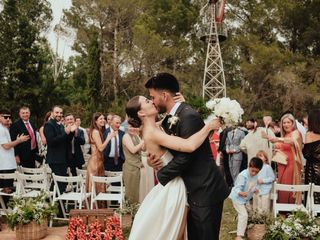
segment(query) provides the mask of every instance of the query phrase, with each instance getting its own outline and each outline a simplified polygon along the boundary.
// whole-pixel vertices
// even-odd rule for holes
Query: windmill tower
[[[199,15],[202,16],[202,20],[203,26],[202,33],[199,38],[207,43],[207,49],[203,82],[203,90],[202,94],[203,98],[213,99],[227,96],[226,95],[226,84],[222,59],[220,46],[220,42],[226,40],[227,36],[226,29],[223,24],[224,9],[226,0],[209,0],[201,10]]]

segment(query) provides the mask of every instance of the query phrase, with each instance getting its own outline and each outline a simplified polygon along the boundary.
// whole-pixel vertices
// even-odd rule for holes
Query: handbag
[[[273,155],[272,160],[272,161],[280,164],[287,165],[287,162],[288,158],[286,154],[280,151],[278,151]]]

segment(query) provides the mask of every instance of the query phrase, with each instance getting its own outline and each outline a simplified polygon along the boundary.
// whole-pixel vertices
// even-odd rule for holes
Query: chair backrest
[[[42,174],[26,174],[17,172],[17,177],[19,193],[22,194],[26,193],[26,189],[35,189],[49,191],[49,186],[47,178],[47,173],[43,172]]]
[[[17,178],[17,173],[15,172],[13,173],[0,173],[0,179],[11,179],[16,180]]]
[[[121,175],[122,177],[123,172],[121,171],[105,171],[105,176],[107,177],[111,177],[120,176]]]
[[[316,185],[313,183],[312,182],[310,197],[311,195],[311,203],[313,207],[315,205],[314,200],[314,193],[316,193],[320,194],[320,185]],[[316,205],[320,205],[320,204],[318,204]]]
[[[52,175],[54,183],[54,195],[57,194],[58,194],[59,197],[62,194],[59,189],[59,184],[57,183],[66,183],[72,186],[75,182],[76,186],[77,187],[72,187],[68,190],[73,191],[78,191],[82,193],[84,192],[84,185],[82,176],[60,176],[56,175],[53,173]]]
[[[274,185],[274,191],[278,191],[278,190],[282,191],[295,192],[311,191],[310,190],[311,185],[310,184],[304,185],[291,185],[283,184],[279,184],[275,182]]]
[[[41,174],[46,172],[48,170],[44,167],[38,168],[29,168],[20,166],[18,169],[20,173],[36,174]]]
[[[80,175],[84,178],[86,178],[87,170],[83,169],[76,168],[77,177],[78,176]]]

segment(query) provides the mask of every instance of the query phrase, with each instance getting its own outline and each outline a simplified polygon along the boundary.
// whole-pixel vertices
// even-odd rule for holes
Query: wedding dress
[[[186,205],[187,205],[186,189],[183,181],[181,177],[176,177],[164,186],[159,183],[153,188],[145,198],[135,216],[129,239],[130,240],[177,240],[179,233]],[[173,157],[169,151],[166,151],[161,158],[165,166]],[[185,230],[185,240],[187,235]]]

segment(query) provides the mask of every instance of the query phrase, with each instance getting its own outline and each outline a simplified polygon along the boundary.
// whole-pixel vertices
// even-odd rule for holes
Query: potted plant
[[[262,240],[266,232],[266,223],[268,222],[269,216],[268,214],[264,213],[260,213],[256,211],[249,211],[248,219],[247,232],[247,238],[250,240]]]
[[[296,212],[292,213],[285,218],[283,216],[273,219],[267,227],[267,231],[263,239],[272,240],[320,240],[320,218],[313,218],[306,213],[301,211]]]
[[[122,228],[130,228],[132,225],[134,218],[134,217],[138,210],[140,206],[140,204],[138,203],[134,203],[129,200],[126,199],[123,203],[123,208],[115,211],[117,214],[121,214],[122,218]]]
[[[16,239],[27,239],[29,240],[34,239],[39,239],[43,238],[46,234],[47,228],[47,221],[51,214],[57,213],[57,207],[50,204],[47,202],[48,197],[47,193],[42,191],[38,196],[32,198],[28,197],[14,196],[9,205],[12,210],[7,215],[7,221],[8,225],[12,230],[16,229]]]

